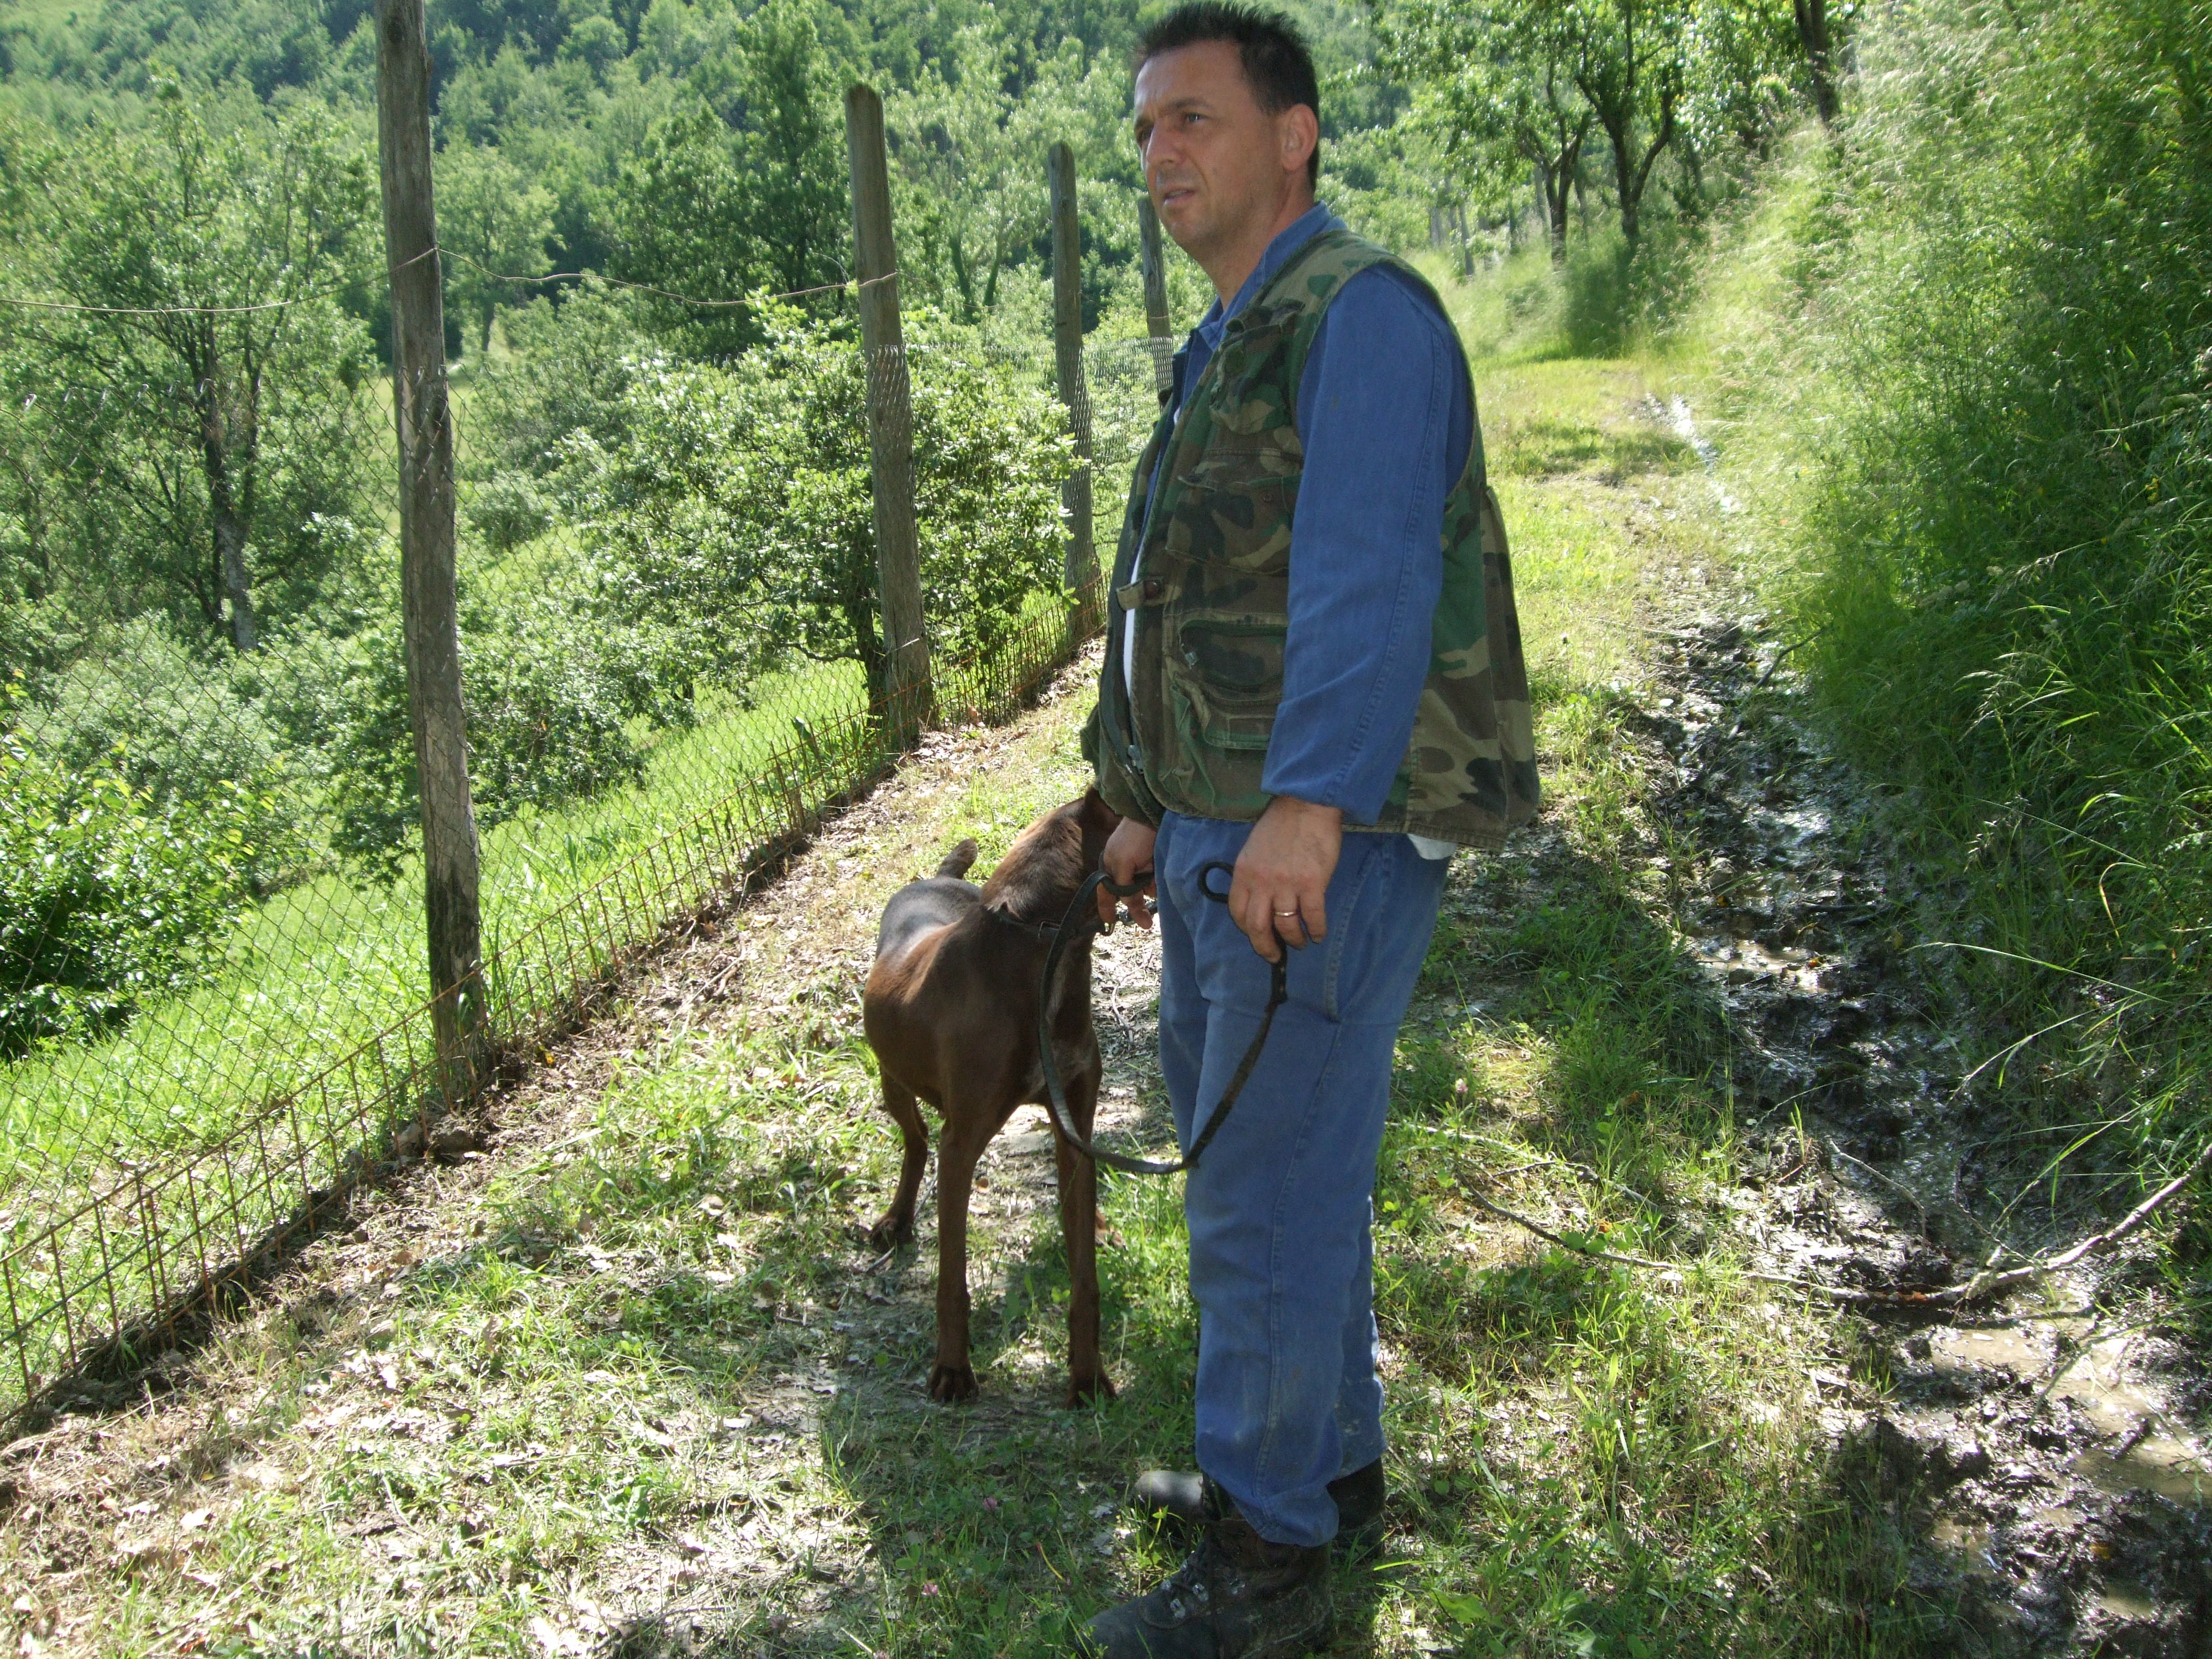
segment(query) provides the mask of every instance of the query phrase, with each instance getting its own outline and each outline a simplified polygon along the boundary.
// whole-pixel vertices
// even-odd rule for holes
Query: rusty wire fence
[[[169,1346],[394,1160],[433,1150],[455,1074],[434,1042],[396,587],[389,404],[373,386],[321,416],[295,516],[261,531],[250,650],[210,565],[199,598],[127,605],[8,678],[0,715],[0,852],[33,856],[0,885],[0,1428]],[[755,882],[898,757],[870,662],[863,374],[854,347],[796,337],[748,367],[683,365],[638,351],[613,370],[580,315],[578,338],[526,337],[506,374],[459,383],[463,650],[483,872],[484,1042],[470,1066],[509,1064],[585,1018],[611,975],[679,917]],[[935,725],[1004,720],[1073,657],[1101,607],[1060,582],[1057,478],[1066,465],[1050,349],[945,337],[911,347]],[[147,593],[157,592],[165,554],[208,544],[206,502],[162,524],[130,519],[129,451],[99,441],[115,425],[177,417],[63,391],[8,431],[15,520],[44,500],[50,535],[132,533]],[[1085,350],[1102,499],[1112,507],[1156,405],[1147,343],[1092,340]]]

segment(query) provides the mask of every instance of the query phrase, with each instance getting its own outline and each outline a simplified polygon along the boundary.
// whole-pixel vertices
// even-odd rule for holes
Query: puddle
[[[1988,1256],[1992,1192],[2020,1175],[2006,1097],[1979,1065],[1993,1041],[1924,945],[1914,872],[1893,860],[1879,809],[1805,716],[1805,688],[1753,592],[1721,573],[1679,568],[1663,573],[1651,646],[1652,694],[1625,721],[1651,776],[1653,815],[1667,833],[1625,848],[1662,878],[1676,936],[1729,1022],[1750,1182],[1711,1200],[1754,1267],[1879,1291],[1955,1284]],[[1899,1516],[1914,1537],[1915,1571],[1958,1592],[1961,1620],[2008,1659],[2087,1653],[2124,1628],[2131,1659],[2205,1659],[2194,1588],[2212,1581],[2212,1459],[2166,1396],[2196,1358],[2141,1325],[2154,1306],[2094,1261],[2069,1277],[2063,1316],[1979,1326],[1990,1309],[1948,1321],[1871,1320],[1868,1335],[1893,1356],[1880,1401],[1852,1399],[1833,1413],[1838,1435],[1865,1431],[1924,1507]],[[2080,1234],[2082,1216],[1997,1220],[2027,1244],[2056,1249]],[[1717,459],[1682,402],[1645,409],[1696,452],[1713,490]],[[2130,1320],[2135,1333],[2097,1338],[2098,1318]]]
[[[2156,1419],[2161,1413],[2160,1404],[2149,1393],[2126,1382],[2128,1337],[2119,1335],[2094,1343],[2072,1360],[2049,1390],[2053,1398],[2073,1401],[2099,1428],[2112,1435],[2127,1434],[2147,1418]]]
[[[2115,1497],[2134,1492],[2150,1492],[2193,1508],[2212,1504],[2212,1472],[2181,1442],[2163,1433],[2154,1433],[2116,1459],[2105,1451],[2090,1451],[2075,1459],[2070,1468],[2102,1491]]]
[[[1948,1518],[1939,1518],[1929,1529],[1930,1542],[1957,1555],[1963,1569],[1974,1577],[1996,1578],[2001,1572],[1990,1551],[1992,1531],[1987,1524],[1965,1524]]]
[[[1685,398],[1678,396],[1672,398],[1667,410],[1668,423],[1677,437],[1692,447],[1710,479],[1717,468],[1717,448],[1699,433],[1690,406]],[[1741,510],[1741,503],[1715,479],[1711,485],[1716,500],[1723,514],[1735,514]]]
[[[2095,1598],[2095,1605],[2100,1612],[2113,1620],[2145,1620],[2157,1619],[2159,1609],[2154,1598],[2142,1587],[2114,1581],[2108,1583]]]
[[[2015,1327],[1985,1329],[1953,1329],[1938,1332],[1931,1340],[1930,1365],[1940,1371],[1954,1372],[1980,1370],[2004,1370],[2021,1378],[2040,1376],[2049,1367],[2051,1346],[2039,1334]]]

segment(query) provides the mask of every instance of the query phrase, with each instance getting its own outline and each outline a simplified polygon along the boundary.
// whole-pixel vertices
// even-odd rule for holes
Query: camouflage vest
[[[1340,228],[1311,238],[1236,318],[1176,418],[1164,413],[1136,468],[1109,596],[1101,695],[1084,746],[1115,808],[1157,824],[1164,812],[1249,823],[1269,804],[1260,783],[1283,685],[1291,532],[1304,457],[1294,416],[1304,367],[1327,305],[1351,276],[1393,256]],[[1431,659],[1409,747],[1384,808],[1371,827],[1492,848],[1535,811],[1539,797],[1530,707],[1502,518],[1486,480],[1478,428],[1463,472],[1446,497],[1442,538],[1444,581],[1431,626]],[[1135,616],[1134,685],[1123,684],[1121,629]],[[1147,526],[1146,509],[1155,470],[1165,467]]]

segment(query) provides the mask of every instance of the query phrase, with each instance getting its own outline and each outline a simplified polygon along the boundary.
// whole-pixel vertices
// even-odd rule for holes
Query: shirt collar
[[[1273,238],[1261,260],[1224,310],[1218,298],[1197,328],[1209,350],[1218,348],[1226,321],[1239,313],[1303,246],[1322,231],[1341,228],[1341,223],[1325,205],[1317,203]]]

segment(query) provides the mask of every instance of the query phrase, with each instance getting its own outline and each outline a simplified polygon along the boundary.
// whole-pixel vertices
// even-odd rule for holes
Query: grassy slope
[[[2094,2],[2033,13],[2051,40],[2021,36],[2025,69],[1991,74],[1972,114],[1913,120],[1941,63],[1986,17],[1968,9],[1905,9],[1865,89],[1849,169],[1813,131],[1800,132],[1726,227],[1697,302],[1668,347],[1668,372],[1688,386],[1749,510],[1756,568],[1831,738],[1884,803],[1883,833],[1917,874],[1917,919],[1942,981],[1972,1012],[1984,1091],[2002,1097],[2017,1132],[1988,1152],[2014,1205],[2032,1204],[2039,1181],[2063,1231],[2083,1232],[2122,1213],[2201,1152],[2212,1026],[2204,994],[2204,578],[2206,357],[2174,372],[2208,337],[2201,272],[2179,279],[2170,259],[2209,224],[2202,167],[2171,159],[2208,136],[2203,100],[2165,98],[2153,56],[2203,39],[2186,12]],[[2161,1235],[2160,1272],[2200,1335],[2212,1332],[2212,1224],[2180,1204]],[[2033,76],[2074,76],[2069,90],[2047,92]]]
[[[621,1611],[690,1605],[737,1650],[957,1656],[1054,1652],[1070,1619],[1155,1577],[1173,1553],[1115,1505],[1135,1467],[1186,1455],[1191,1323],[1173,1183],[1107,1182],[1106,1334],[1121,1398],[1095,1413],[1056,1410],[1063,1273],[1050,1209],[1018,1197],[979,1218],[976,1328],[984,1407],[935,1410],[917,1397],[928,1351],[928,1250],[877,1278],[851,1231],[878,1206],[896,1168],[853,1014],[854,947],[881,896],[957,832],[980,833],[988,862],[1026,816],[1079,787],[1078,696],[1041,710],[1011,744],[901,781],[901,830],[801,867],[797,894],[748,937],[787,956],[726,1018],[658,1036],[542,1099],[546,1145],[458,1192],[425,1237],[368,1228],[308,1285],[223,1337],[197,1364],[205,1389],[118,1431],[109,1468],[46,1535],[20,1510],[0,1529],[0,1576],[34,1581],[31,1615],[64,1648],[131,1652],[229,1642],[254,1651],[580,1652]],[[1914,1644],[1880,1540],[1853,1530],[1810,1422],[1808,1369],[1838,1365],[1831,1322],[1707,1269],[1677,1285],[1596,1269],[1484,1219],[1469,1198],[1479,1188],[1637,1249],[1686,1251],[1626,1188],[1665,1189],[1693,1214],[1735,1158],[1727,1097],[1710,1084],[1717,1036],[1649,887],[1610,854],[1638,807],[1638,781],[1612,744],[1609,684],[1636,675],[1635,617],[1647,577],[1703,547],[1680,453],[1634,414],[1644,387],[1633,364],[1553,360],[1484,367],[1479,379],[1492,468],[1514,535],[1557,832],[1535,854],[1462,864],[1407,1036],[1380,1189],[1377,1282],[1390,1395],[1395,1565],[1344,1579],[1345,1653],[1835,1653]],[[842,956],[802,969],[809,931],[837,935]]]
[[[143,1157],[219,1134],[244,1110],[327,1066],[422,1000],[422,917],[418,875],[412,868],[381,886],[327,873],[249,910],[228,943],[228,967],[204,989],[150,1010],[118,1036],[97,1045],[59,1045],[0,1069],[0,1192],[21,1180],[62,1185],[76,1160],[112,1148]],[[483,889],[488,951],[520,934],[632,856],[738,788],[770,749],[788,742],[794,713],[823,724],[864,706],[857,673],[839,666],[783,679],[759,692],[753,709],[731,708],[692,732],[665,734],[650,752],[644,781],[555,812],[529,814],[493,829],[483,838]]]

